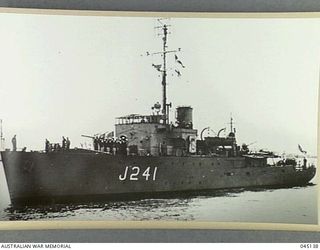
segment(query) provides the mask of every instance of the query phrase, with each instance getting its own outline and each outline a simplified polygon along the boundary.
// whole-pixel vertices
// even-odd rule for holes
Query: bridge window
[[[120,125],[125,124],[141,124],[148,123],[163,124],[163,119],[162,115],[146,115],[132,114],[125,116],[116,118],[116,124]]]

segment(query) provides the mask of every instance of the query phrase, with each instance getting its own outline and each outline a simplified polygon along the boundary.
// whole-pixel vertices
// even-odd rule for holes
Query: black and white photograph
[[[53,14],[44,12],[35,13],[0,13],[0,69],[0,144],[0,223],[6,221],[93,221],[216,222],[318,225],[318,207],[317,160],[318,99],[320,72],[320,17],[249,17],[195,15],[160,15],[100,14]]]

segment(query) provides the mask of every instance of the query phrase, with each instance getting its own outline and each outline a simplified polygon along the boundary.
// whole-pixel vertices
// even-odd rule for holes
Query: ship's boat
[[[98,136],[92,136],[94,149],[75,148],[71,149],[65,145],[51,145],[48,141],[43,152],[12,151],[8,150],[1,152],[2,160],[12,204],[48,203],[100,200],[136,199],[175,196],[219,189],[254,187],[289,187],[308,184],[311,179],[315,176],[316,170],[315,166],[307,163],[306,159],[301,163],[297,163],[295,159],[282,159],[271,165],[268,160],[277,157],[273,152],[265,151],[251,152],[246,144],[239,146],[236,140],[236,133],[231,119],[229,132],[223,138],[220,134],[225,128],[220,130],[215,136],[204,136],[205,128],[198,139],[198,131],[193,126],[193,109],[189,106],[181,106],[176,108],[176,119],[174,123],[169,121],[169,110],[172,105],[167,103],[166,92],[166,81],[167,71],[166,56],[173,52],[178,54],[179,50],[167,50],[168,25],[162,23],[161,28],[163,35],[162,40],[164,44],[163,51],[154,54],[162,54],[163,65],[153,65],[162,75],[163,102],[155,104],[152,108],[152,113],[148,115],[132,114],[116,118],[115,132]],[[181,62],[175,53],[175,60]]]

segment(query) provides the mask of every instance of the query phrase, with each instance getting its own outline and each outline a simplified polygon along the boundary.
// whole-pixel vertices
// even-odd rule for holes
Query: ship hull
[[[293,166],[286,166],[278,167],[265,165],[261,167],[249,166],[244,157],[176,157],[172,156],[154,157],[110,155],[98,153],[71,151],[46,153],[30,152],[1,152],[2,159],[12,205],[19,205],[45,203],[60,203],[115,200],[131,200],[149,198],[184,196],[201,192],[223,189],[262,187],[287,187],[305,185],[315,176],[315,167],[299,171]]]

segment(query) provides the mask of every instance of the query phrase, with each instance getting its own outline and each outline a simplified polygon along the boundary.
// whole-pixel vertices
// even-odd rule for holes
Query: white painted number
[[[136,166],[132,168],[133,173],[130,175],[130,180],[138,180],[138,177],[137,177],[140,171],[140,168]],[[136,172],[133,171],[137,170],[136,171]]]
[[[127,179],[131,181],[136,181],[140,179],[143,179],[147,181],[149,180],[152,175],[152,181],[155,181],[156,179],[157,171],[157,167],[147,167],[144,171],[138,166],[130,167],[132,166],[126,166],[123,173],[119,175],[119,180],[122,181],[127,180]],[[140,173],[143,171],[143,172],[141,175]]]
[[[156,178],[157,168],[157,167],[154,168],[153,179],[154,181]]]
[[[150,175],[150,167],[149,167],[144,171],[145,172],[141,175],[144,176],[146,180],[148,180]]]

